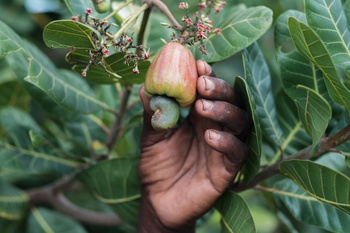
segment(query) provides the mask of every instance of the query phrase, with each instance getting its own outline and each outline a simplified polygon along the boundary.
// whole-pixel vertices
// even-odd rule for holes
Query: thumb
[[[165,131],[160,131],[154,130],[151,124],[151,119],[154,112],[150,108],[150,99],[146,96],[143,84],[139,89],[139,95],[144,108],[143,119],[143,126],[142,143],[141,141],[142,146],[147,146],[152,145],[158,142],[166,137],[166,136],[169,132],[169,130]]]

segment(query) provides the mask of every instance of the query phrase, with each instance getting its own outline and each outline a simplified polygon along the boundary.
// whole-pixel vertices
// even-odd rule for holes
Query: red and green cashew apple
[[[151,123],[154,129],[159,130],[166,130],[174,127],[179,119],[179,107],[185,108],[191,106],[196,98],[196,85],[198,74],[195,60],[191,52],[183,45],[177,42],[168,42],[162,49],[152,62],[147,72],[145,82],[145,91],[147,96],[151,99],[150,106],[154,113],[152,117]]]

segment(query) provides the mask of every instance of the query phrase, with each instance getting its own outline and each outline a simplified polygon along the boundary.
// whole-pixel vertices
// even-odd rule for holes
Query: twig
[[[108,138],[106,144],[110,152],[116,143],[122,131],[122,123],[127,110],[127,104],[131,93],[132,87],[131,85],[128,86],[126,86],[121,99],[119,113],[119,117],[117,117],[114,123],[110,132],[112,132],[111,133]]]
[[[114,36],[115,40],[116,39],[121,36],[128,27],[133,23],[136,18],[148,8],[149,8],[149,6],[146,2],[145,4],[143,4],[139,10],[139,11],[132,15],[130,19],[127,20]]]
[[[150,16],[150,14],[152,9],[153,8],[149,7],[144,11],[143,19],[142,17],[141,27],[140,27],[137,39],[137,44],[139,45],[143,45],[144,43],[144,41],[145,33]],[[141,50],[136,51],[139,53],[140,51]]]
[[[315,153],[311,154],[312,146],[307,147],[300,151],[289,157],[287,157],[282,161],[286,161],[294,159],[309,159],[313,157],[317,156],[329,151],[347,141],[350,140],[350,124],[335,134],[325,138],[322,138],[319,143],[319,149]],[[280,162],[279,162],[267,167],[260,172],[249,182],[245,184],[244,183],[240,184],[234,184],[230,189],[236,192],[240,192],[254,187],[264,181],[276,175],[280,174],[279,165],[280,167]]]
[[[145,0],[145,2],[151,6],[154,6],[158,8],[163,14],[167,16],[170,21],[174,26],[180,30],[182,29],[182,27],[177,21],[167,6],[160,0]]]
[[[28,195],[31,205],[47,204],[51,206],[57,210],[75,219],[84,223],[113,226],[119,226],[123,224],[123,223],[117,215],[97,212],[85,209],[77,206],[71,202],[64,196],[63,191],[69,189],[75,181],[75,175],[67,175],[60,180],[52,184],[42,187],[29,190],[26,191]]]
[[[112,16],[116,14],[122,9],[134,1],[135,0],[128,0],[119,7],[113,11],[103,19],[107,20],[112,17]]]

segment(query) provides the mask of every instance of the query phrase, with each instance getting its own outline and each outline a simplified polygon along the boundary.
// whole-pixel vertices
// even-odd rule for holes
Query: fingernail
[[[205,91],[209,91],[213,90],[215,86],[214,84],[209,78],[203,77],[205,81]]]
[[[217,131],[213,130],[210,130],[209,133],[209,139],[212,140],[219,140],[221,138],[221,134]]]
[[[213,105],[212,101],[210,101],[202,99],[203,108],[203,112],[204,111],[210,110],[213,106]]]
[[[212,72],[212,67],[206,63],[205,62],[206,66],[205,70],[207,75],[210,75]]]

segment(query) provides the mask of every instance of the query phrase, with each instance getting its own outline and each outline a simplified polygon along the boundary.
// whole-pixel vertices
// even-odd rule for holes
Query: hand
[[[200,76],[197,81],[198,99],[191,110],[189,117],[179,128],[167,131],[154,131],[150,124],[152,112],[149,107],[149,101],[144,92],[144,88],[140,87],[140,96],[144,106],[144,129],[141,141],[141,157],[139,167],[139,171],[142,187],[142,193],[139,226],[138,232],[164,233],[169,232],[194,232],[196,220],[212,208],[217,199],[221,196],[230,185],[247,157],[247,147],[238,137],[246,133],[250,127],[250,119],[247,113],[238,107],[240,99],[232,87],[222,80],[214,77],[214,73],[208,64],[200,60],[196,64]]]

